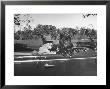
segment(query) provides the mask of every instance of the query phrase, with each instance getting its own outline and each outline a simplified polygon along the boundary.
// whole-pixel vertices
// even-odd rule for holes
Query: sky
[[[33,28],[37,26],[38,24],[47,25],[52,25],[57,27],[58,28],[69,27],[73,28],[80,27],[78,28],[83,27],[87,27],[97,29],[97,16],[91,16],[84,18],[83,17],[82,13],[80,14],[31,14],[28,16],[32,17],[31,20],[30,24],[32,27]],[[22,14],[21,17],[21,19],[26,19],[29,17],[27,17]],[[25,26],[25,24],[23,21],[22,25]]]

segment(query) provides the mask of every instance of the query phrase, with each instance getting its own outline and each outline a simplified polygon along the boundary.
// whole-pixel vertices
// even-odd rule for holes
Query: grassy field
[[[39,48],[42,44],[42,40],[40,39],[36,40],[16,40],[15,39],[14,44],[22,44],[26,45],[26,46],[34,49]]]
[[[40,39],[36,40],[15,40],[14,43],[14,47],[15,55],[14,53],[15,57],[17,54],[18,56],[20,55],[24,56],[22,55],[31,55],[33,50],[37,50],[38,51],[40,46],[42,45],[42,40]],[[97,54],[94,50],[90,49],[86,52],[79,52],[72,56],[77,57],[96,57],[97,55]],[[48,56],[53,56],[51,55],[45,55]],[[54,54],[53,58],[55,56]]]
[[[40,48],[42,44],[42,40],[40,39],[36,40],[14,40],[14,51],[17,52],[30,52],[34,50],[38,50],[39,48],[39,46]]]

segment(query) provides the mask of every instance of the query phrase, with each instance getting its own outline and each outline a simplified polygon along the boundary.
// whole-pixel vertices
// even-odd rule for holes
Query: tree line
[[[85,28],[83,27],[78,30],[79,29],[71,28],[66,28],[66,27],[59,29],[61,28],[56,28],[55,26],[49,25],[44,25],[38,24],[32,31],[30,24],[28,27],[24,27],[24,30],[20,31],[22,30],[19,30],[15,32],[14,33],[14,39],[17,40],[29,40],[43,38],[44,35],[51,35],[51,38],[54,39],[62,39],[66,37],[71,38],[69,39],[74,39],[79,40],[83,38],[83,39],[87,38],[85,39],[92,39],[90,40],[97,39],[97,31],[95,29]]]

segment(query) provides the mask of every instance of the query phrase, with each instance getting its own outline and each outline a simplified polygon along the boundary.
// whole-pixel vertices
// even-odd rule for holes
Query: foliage
[[[66,28],[58,29],[54,26],[50,25],[43,25],[39,24],[33,29],[35,30],[31,30],[31,26],[29,24],[28,27],[24,27],[23,29],[24,29],[23,31],[19,30],[18,31],[14,33],[14,36],[15,40],[20,40],[18,39],[22,40],[35,39],[42,37],[44,36],[42,35],[48,35],[50,34],[53,39],[57,39],[58,37],[59,35],[60,37],[59,36],[60,41],[62,39],[66,39],[66,38],[70,39],[74,39],[76,37],[77,39],[77,40],[85,38],[83,39],[88,39],[86,38],[91,39],[96,39],[97,37],[97,31],[93,29],[85,28],[83,27],[79,29],[81,30],[79,30],[72,28]],[[79,36],[79,38],[77,37],[76,36]]]
[[[85,18],[91,16],[97,16],[97,14],[83,14],[83,18]]]

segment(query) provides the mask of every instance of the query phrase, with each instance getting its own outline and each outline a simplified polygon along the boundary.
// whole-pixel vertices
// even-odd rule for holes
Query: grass
[[[40,39],[36,39],[38,40],[16,40],[15,39],[14,44],[23,44],[29,46],[27,47],[35,48],[40,47],[42,44],[42,40]]]
[[[36,40],[16,40],[14,41],[15,47],[14,45],[15,50],[14,48],[15,54],[15,55],[19,55],[17,56],[24,55],[31,55],[31,54],[33,50],[37,50],[38,51],[40,46],[42,45],[42,40],[40,39]],[[86,52],[81,52],[77,53],[74,55],[72,56],[77,57],[93,57],[97,56],[97,53],[91,49],[90,49]],[[59,55],[52,55],[54,56],[46,54],[46,56],[50,57],[54,58],[52,57],[56,57]],[[18,45],[18,46],[15,45],[19,44]],[[20,45],[20,46],[19,47],[19,45]]]

